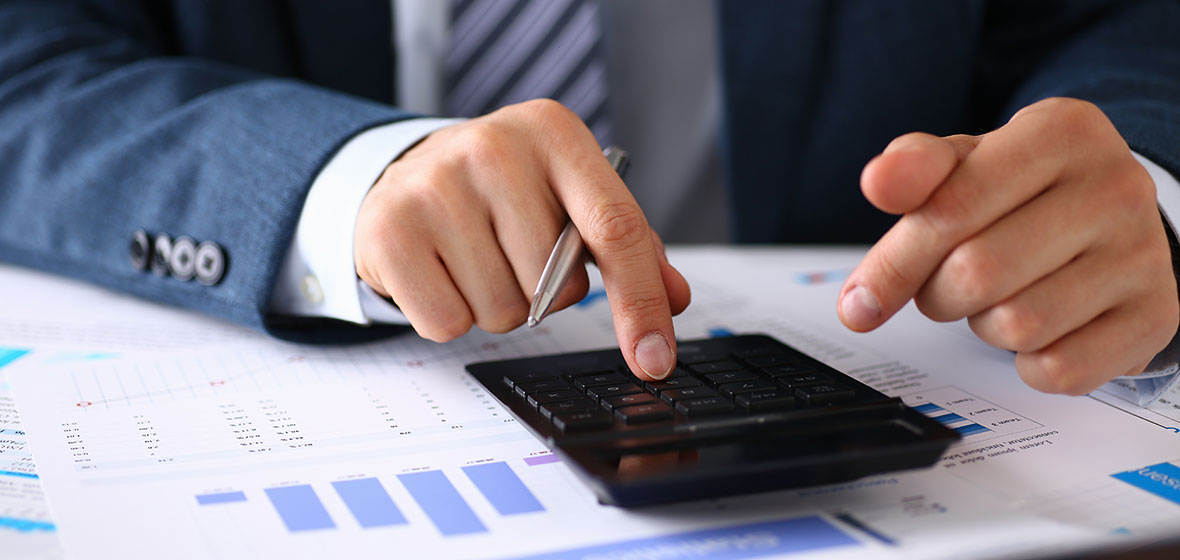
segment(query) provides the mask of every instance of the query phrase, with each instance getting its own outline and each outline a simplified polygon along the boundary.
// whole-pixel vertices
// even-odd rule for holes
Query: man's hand
[[[854,331],[875,329],[913,297],[921,313],[939,322],[966,318],[977,336],[995,346],[1016,351],[1016,367],[1027,384],[1044,392],[1083,394],[1120,375],[1139,372],[1173,338],[1180,320],[1176,280],[1151,178],[1103,113],[1094,104],[1058,97],[1023,108],[1002,128],[981,136],[936,137],[919,133],[899,137],[863,169],[862,188],[867,198],[883,211],[905,215],[870,251],[842,288],[838,308],[842,322]]]
[[[656,379],[666,376],[674,364],[675,342],[671,315],[681,312],[689,303],[689,288],[683,277],[667,262],[663,248],[631,194],[603,156],[592,135],[575,114],[553,101],[541,100],[510,106],[485,116],[436,131],[389,166],[362,203],[354,235],[354,259],[358,275],[379,293],[392,298],[421,336],[440,342],[454,339],[476,325],[489,332],[507,332],[526,321],[530,299],[567,215],[575,223],[602,274],[613,313],[618,342],[632,371]],[[579,301],[589,289],[586,272],[579,270],[553,305],[558,310]]]

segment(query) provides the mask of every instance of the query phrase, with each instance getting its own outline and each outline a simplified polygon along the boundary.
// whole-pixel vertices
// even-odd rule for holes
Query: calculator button
[[[735,398],[735,402],[744,409],[751,411],[760,411],[787,408],[793,407],[795,400],[788,391],[778,390],[761,390],[740,394]]]
[[[515,385],[519,383],[540,381],[547,380],[551,380],[557,377],[549,373],[525,372],[519,373],[505,374],[501,380],[510,388],[515,388]]]
[[[757,380],[759,378],[754,374],[747,371],[732,371],[730,372],[716,373],[704,376],[707,383],[714,386],[736,382]]]
[[[721,372],[735,371],[742,369],[742,366],[732,361],[721,361],[717,362],[711,362],[693,365],[689,369],[694,373],[701,375],[706,375]]]
[[[802,387],[795,389],[795,395],[807,405],[816,405],[827,404],[851,399],[855,397],[855,392],[851,389],[834,384],[825,384],[823,385],[815,385]]]
[[[601,402],[602,407],[608,410],[612,410],[616,408],[623,407],[646,404],[658,403],[659,402],[655,396],[645,393],[635,393],[633,394],[616,396],[603,398]]]
[[[551,420],[556,428],[563,432],[585,431],[608,428],[612,426],[613,422],[611,414],[607,412],[599,410],[579,412],[571,412],[552,415]]]
[[[544,404],[540,406],[540,412],[545,418],[549,419],[555,414],[575,412],[583,412],[596,410],[595,402],[584,399],[573,401],[563,401]]]
[[[815,385],[829,385],[835,382],[830,376],[816,373],[811,374],[799,374],[779,377],[774,380],[784,387],[791,389]]]
[[[522,382],[524,383],[517,383],[514,390],[520,396],[525,397],[529,394],[546,391],[552,391],[568,389],[568,385],[563,381],[554,378],[550,380]]]
[[[569,380],[579,377],[597,375],[603,375],[617,372],[600,368],[594,369],[580,369],[566,370],[562,371],[561,376]]]
[[[717,393],[705,387],[693,387],[666,391],[660,393],[660,397],[664,402],[673,403],[682,400],[690,400],[717,396]]]
[[[752,358],[783,353],[783,347],[775,345],[768,345],[766,346],[761,346],[736,350],[732,352],[732,356],[738,359],[745,360]]]
[[[601,373],[597,374],[577,377],[573,379],[574,386],[580,390],[584,390],[590,387],[606,385],[629,383],[631,381],[619,373]]]
[[[691,400],[678,401],[675,405],[676,410],[682,414],[689,417],[695,417],[727,413],[734,409],[733,405],[725,399],[718,396]]]
[[[722,384],[718,386],[718,391],[722,394],[729,397],[733,397],[738,394],[745,393],[753,391],[769,389],[775,389],[775,384],[761,380],[749,380],[745,381]]]
[[[682,347],[679,351],[677,358],[680,363],[687,366],[709,362],[714,362],[726,360],[730,357],[724,351],[712,351],[700,349],[698,350],[687,350]]]
[[[660,394],[665,391],[690,387],[702,386],[701,382],[694,378],[690,377],[681,377],[655,382],[649,382],[645,384],[648,390],[656,394]]]
[[[592,387],[588,389],[586,394],[591,397],[599,400],[605,398],[619,395],[623,395],[644,392],[639,386],[629,382],[624,383]]]
[[[527,399],[529,404],[535,407],[546,403],[563,401],[578,400],[582,398],[582,395],[575,391],[567,389],[541,392],[528,395]]]
[[[814,374],[818,372],[814,367],[803,365],[792,365],[788,366],[778,366],[763,368],[762,372],[769,377],[776,378],[785,376],[809,374]]]
[[[798,357],[788,354],[778,354],[776,355],[756,357],[745,360],[748,364],[756,368],[763,368],[775,366],[798,364],[802,361]]]
[[[668,420],[673,418],[673,410],[665,404],[659,403],[651,403],[642,405],[622,407],[614,410],[614,415],[626,424],[632,424],[664,420]]]

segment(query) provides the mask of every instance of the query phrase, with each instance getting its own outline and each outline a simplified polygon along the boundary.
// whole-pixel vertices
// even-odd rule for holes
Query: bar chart
[[[955,387],[945,387],[903,397],[906,404],[957,432],[965,438],[979,439],[997,435],[1006,435],[1041,427],[1041,424]]]
[[[926,403],[914,407],[915,410],[930,417],[951,428],[964,437],[991,431],[987,428],[977,423],[972,422],[961,416],[932,403]]]
[[[488,527],[469,502],[474,499],[486,500],[501,517],[547,511],[545,507],[506,461],[493,461],[463,466],[449,474],[438,468],[380,476],[370,476],[331,481],[325,484],[303,483],[249,490],[227,490],[197,494],[194,499],[199,508],[220,509],[231,507],[270,507],[289,533],[341,530],[345,527],[344,520],[334,519],[324,502],[329,488],[346,507],[357,527],[364,529],[401,526],[411,524],[401,508],[414,508],[425,516],[439,535],[445,537],[489,532]],[[451,479],[460,472],[478,492],[479,496],[464,496]],[[397,504],[391,494],[387,484],[398,484],[411,499],[409,503]],[[525,468],[553,463],[521,460]]]

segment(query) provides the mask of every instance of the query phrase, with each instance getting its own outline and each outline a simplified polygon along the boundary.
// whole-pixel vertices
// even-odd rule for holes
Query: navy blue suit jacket
[[[189,307],[283,335],[321,339],[355,336],[362,330],[285,321],[267,314],[269,297],[311,180],[339,146],[368,127],[410,117],[387,103],[394,90],[388,0],[88,0],[0,0],[0,259],[73,276],[152,299]],[[1089,1],[770,0],[718,2],[725,99],[724,151],[737,240],[744,242],[873,242],[893,221],[861,197],[857,179],[864,164],[898,134],[919,130],[936,134],[979,133],[995,128],[1022,106],[1050,96],[1071,96],[1096,102],[1133,148],[1180,176],[1180,5],[1172,1]],[[211,287],[135,271],[128,263],[128,242],[137,228],[219,242],[230,259],[223,281]]]

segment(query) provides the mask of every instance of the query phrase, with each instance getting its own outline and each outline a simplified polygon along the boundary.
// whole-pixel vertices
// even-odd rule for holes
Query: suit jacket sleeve
[[[1109,1],[1072,0],[1061,2],[1012,2],[991,4],[984,52],[985,84],[1011,91],[1000,117],[1005,120],[1020,108],[1042,99],[1058,95],[1092,101],[1106,113],[1132,149],[1162,166],[1174,176],[1180,175],[1180,4],[1172,0],[1121,0]]]
[[[370,127],[410,117],[397,109],[291,80],[273,77],[202,59],[170,56],[159,41],[107,21],[78,2],[0,1],[0,196],[0,260],[68,275],[142,297],[198,310],[281,335],[300,330],[266,320],[268,300],[308,189],[319,169],[346,140]],[[217,242],[224,248],[228,263],[223,279],[213,287],[137,271],[130,265],[129,244],[135,229]]]

